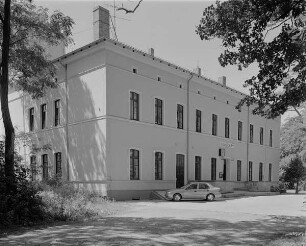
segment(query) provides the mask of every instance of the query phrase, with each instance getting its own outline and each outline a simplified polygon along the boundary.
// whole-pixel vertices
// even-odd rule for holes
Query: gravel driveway
[[[246,197],[235,199],[226,199],[213,202],[197,201],[170,202],[166,201],[134,201],[122,203],[124,210],[115,216],[105,218],[95,222],[78,223],[58,225],[25,230],[0,238],[0,245],[210,245],[267,245],[270,240],[283,235],[305,232],[305,212],[302,207],[305,195],[298,195],[288,194],[284,195],[255,197]]]

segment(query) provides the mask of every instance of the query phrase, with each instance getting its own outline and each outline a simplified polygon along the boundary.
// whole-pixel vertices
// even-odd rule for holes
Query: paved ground
[[[285,234],[292,234],[305,231],[305,212],[302,207],[305,195],[298,195],[289,194],[273,196],[245,197],[237,199],[226,199],[214,202],[196,201],[169,202],[165,201],[134,201],[122,203],[125,210],[115,216],[105,218],[100,221],[74,224],[52,226],[10,234],[0,239],[0,245],[210,245],[267,245],[270,240]]]

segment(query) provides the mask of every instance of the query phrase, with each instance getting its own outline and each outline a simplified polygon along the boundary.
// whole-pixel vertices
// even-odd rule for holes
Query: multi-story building
[[[160,190],[182,186],[191,180],[208,180],[225,190],[246,187],[261,190],[267,190],[273,182],[278,181],[280,151],[279,146],[280,119],[269,119],[251,114],[251,108],[244,106],[239,112],[235,107],[244,94],[226,85],[226,78],[222,77],[216,82],[202,76],[199,68],[193,72],[156,57],[153,48],[147,53],[119,42],[109,39],[108,14],[105,9],[99,7],[94,10],[94,19],[95,41],[78,49],[59,57],[54,61],[58,66],[58,88],[52,89],[42,99],[32,100],[29,95],[12,92],[10,96],[10,105],[14,125],[31,139],[40,150],[33,154],[25,150],[24,154],[27,161],[40,170],[35,179],[48,179],[56,174],[80,187],[97,191],[103,194],[120,199],[136,197],[148,197],[152,190]],[[49,148],[40,148],[48,144]]]

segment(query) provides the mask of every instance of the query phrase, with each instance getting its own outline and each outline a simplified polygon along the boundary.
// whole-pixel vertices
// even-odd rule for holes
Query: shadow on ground
[[[265,219],[232,223],[227,221],[219,220],[198,219],[192,220],[181,220],[169,218],[156,218],[152,219],[134,218],[108,217],[95,222],[52,226],[38,228],[34,230],[32,228],[27,231],[17,233],[13,233],[0,238],[0,245],[210,245],[266,245],[270,240],[282,235],[293,232],[304,232],[305,228],[303,218],[296,217],[270,216]]]

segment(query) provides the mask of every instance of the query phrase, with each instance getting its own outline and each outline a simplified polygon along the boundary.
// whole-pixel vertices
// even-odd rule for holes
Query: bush
[[[49,220],[72,221],[77,221],[88,220],[97,218],[116,212],[116,206],[115,202],[103,197],[99,197],[97,193],[81,190],[76,189],[71,183],[67,183],[60,180],[53,179],[40,186],[42,190],[39,193],[42,199],[44,206],[44,211],[47,216]]]
[[[30,225],[44,218],[43,203],[41,198],[38,194],[38,188],[32,184],[29,180],[29,170],[24,167],[19,165],[15,165],[16,184],[17,191],[13,193],[6,192],[6,184],[11,181],[4,176],[3,171],[4,170],[0,171],[0,226],[4,227],[12,225]]]

